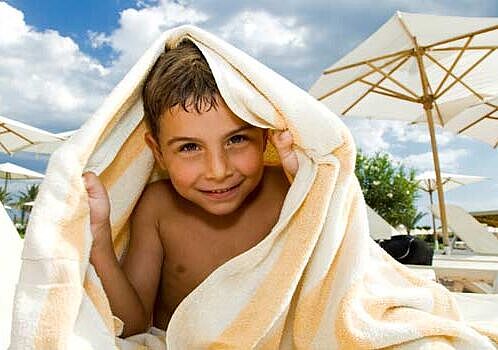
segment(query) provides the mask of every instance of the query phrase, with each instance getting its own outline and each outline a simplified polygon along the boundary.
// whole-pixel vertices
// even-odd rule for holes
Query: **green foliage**
[[[8,205],[11,203],[12,199],[11,193],[7,192],[9,191],[2,187],[0,189],[0,202],[4,205]]]
[[[364,195],[366,203],[395,228],[398,224],[403,224],[408,230],[413,229],[424,214],[417,212],[415,205],[415,200],[418,196],[418,183],[415,179],[415,171],[393,162],[387,154],[381,153],[377,153],[371,156],[364,155],[359,150],[356,161],[356,169],[355,171]]]
[[[31,202],[35,200],[38,193],[39,188],[39,184],[33,184],[28,186],[25,191],[21,191],[17,201],[15,205],[21,212],[21,217],[19,223],[25,227],[27,224],[27,218],[26,214],[31,212],[31,206],[26,206],[25,203]]]

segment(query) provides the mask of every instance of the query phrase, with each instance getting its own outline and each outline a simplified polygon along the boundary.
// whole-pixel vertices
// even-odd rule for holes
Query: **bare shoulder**
[[[159,214],[159,212],[164,212],[164,209],[174,206],[175,198],[176,193],[169,180],[161,180],[148,184],[143,191],[141,196],[135,208],[134,215],[143,215],[154,216]]]
[[[290,184],[288,180],[282,167],[280,166],[265,166],[265,175],[264,177],[265,187],[271,188],[271,192],[275,192],[281,195],[285,195],[290,187]]]

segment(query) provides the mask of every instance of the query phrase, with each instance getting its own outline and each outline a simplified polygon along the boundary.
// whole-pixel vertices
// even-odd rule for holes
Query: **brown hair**
[[[207,61],[195,44],[185,38],[174,48],[165,50],[159,57],[146,78],[142,92],[145,118],[149,125],[153,136],[157,139],[159,134],[160,117],[168,110],[178,105],[182,107],[187,112],[193,108],[198,113],[217,107],[216,97],[219,96],[219,91]]]

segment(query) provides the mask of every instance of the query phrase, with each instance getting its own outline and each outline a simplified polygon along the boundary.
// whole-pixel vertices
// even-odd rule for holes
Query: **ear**
[[[153,154],[154,158],[156,162],[160,167],[161,169],[166,170],[165,164],[161,148],[154,136],[153,136],[151,132],[146,132],[144,136],[144,139],[147,145],[151,150]]]

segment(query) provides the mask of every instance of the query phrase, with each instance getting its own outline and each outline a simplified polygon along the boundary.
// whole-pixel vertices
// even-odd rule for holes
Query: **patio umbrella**
[[[498,146],[498,96],[493,98],[469,107],[447,122],[444,126],[444,128],[458,134],[466,135],[473,138],[477,139],[489,144],[496,149]]]
[[[0,178],[5,179],[4,188],[6,190],[8,181],[13,179],[16,180],[21,180],[40,179],[44,178],[44,175],[35,171],[7,162],[8,163],[0,163]]]
[[[498,52],[498,18],[479,18],[438,16],[397,12],[388,22],[356,48],[325,71],[310,89],[310,93],[336,112],[345,116],[353,115],[379,119],[388,119],[414,122],[422,119],[427,122],[430,135],[440,209],[444,241],[448,242],[446,215],[444,209],[444,197],[440,172],[434,126],[435,122],[442,125],[465,109],[490,97],[498,94]]]
[[[0,116],[0,151],[9,154],[9,155],[25,147],[39,143],[46,142],[55,142],[61,140],[61,137],[54,134],[8,118]]]
[[[482,181],[487,179],[486,177],[476,176],[463,175],[459,174],[441,173],[442,187],[444,192],[464,185],[465,185]],[[423,173],[416,176],[416,180],[419,180],[418,188],[428,193],[429,193],[430,202],[430,206],[433,207],[433,192],[436,191],[437,186],[436,181],[436,176],[435,172],[429,171]],[[437,248],[437,237],[434,214],[432,214],[432,224],[434,235],[435,243]]]
[[[57,148],[61,146],[63,142],[67,140],[77,130],[68,131],[54,134],[52,134],[58,138],[55,140],[41,142],[29,145],[28,145],[18,150],[24,152],[28,152],[40,154],[52,154]]]

